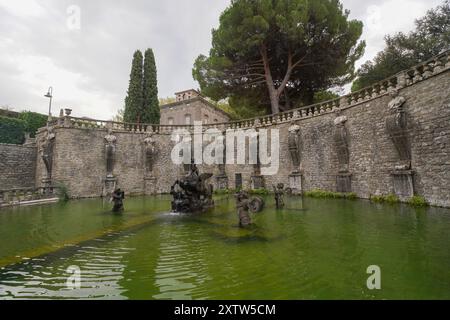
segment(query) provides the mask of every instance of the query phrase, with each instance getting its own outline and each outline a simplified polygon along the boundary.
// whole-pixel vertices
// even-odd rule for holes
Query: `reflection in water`
[[[254,226],[240,229],[233,199],[221,199],[214,210],[204,215],[169,214],[170,197],[127,198],[126,211],[121,215],[111,215],[108,205],[99,200],[75,201],[63,206],[58,204],[39,207],[17,208],[0,212],[0,243],[5,244],[0,247],[0,299],[24,298],[117,299],[359,299],[450,298],[450,211],[441,209],[415,209],[400,205],[373,205],[366,201],[327,200],[292,198],[286,197],[286,208],[274,210],[273,198],[266,198],[267,206],[263,212],[253,215]],[[382,291],[370,291],[365,287],[367,266],[375,264],[382,268]],[[81,288],[73,290],[66,288],[67,268],[74,265],[81,269]]]

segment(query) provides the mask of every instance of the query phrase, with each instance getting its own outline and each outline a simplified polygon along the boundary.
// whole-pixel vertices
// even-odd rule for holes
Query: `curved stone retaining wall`
[[[268,188],[277,183],[300,185],[302,190],[323,189],[333,191],[352,191],[362,198],[368,198],[372,195],[398,193],[404,198],[411,192],[423,196],[433,205],[450,207],[450,66],[449,51],[429,61],[370,87],[335,100],[275,115],[235,122],[207,125],[222,131],[233,128],[280,129],[280,169],[277,175],[263,177],[263,183]],[[192,130],[190,126],[175,126],[141,125],[82,119],[66,116],[54,120],[52,124],[55,137],[52,152],[52,182],[60,182],[66,185],[71,197],[94,197],[105,195],[112,187],[119,186],[131,194],[169,193],[171,183],[184,174],[183,167],[172,163],[170,153],[174,144],[169,138],[172,131],[181,128]],[[253,165],[227,165],[225,169],[228,188],[235,188],[237,174],[241,175],[243,188],[255,187]],[[292,164],[288,142],[289,130],[293,125],[298,125],[302,144],[302,159],[299,172],[293,175],[296,170]],[[105,149],[108,130],[115,140],[110,142],[114,155],[114,174],[107,177],[106,164],[108,155]],[[153,172],[149,174],[146,154],[147,146],[146,138],[152,132],[157,156],[153,160]],[[38,160],[36,186],[41,186],[47,174],[43,161]],[[200,171],[214,172],[213,182],[219,187],[221,172],[218,166],[200,167]],[[37,138],[38,150],[42,150],[46,129],[42,128]],[[403,141],[409,153],[408,159],[404,160],[398,150],[402,148]],[[397,105],[389,93],[397,89],[399,98]],[[392,130],[387,124],[390,120],[394,124]],[[300,180],[293,184],[293,176]]]

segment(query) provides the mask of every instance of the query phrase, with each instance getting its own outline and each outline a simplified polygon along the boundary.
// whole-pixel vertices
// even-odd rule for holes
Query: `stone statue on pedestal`
[[[48,127],[47,131],[42,140],[41,141],[41,157],[44,163],[46,169],[46,173],[47,179],[51,179],[52,174],[53,158],[55,139],[55,134],[53,133],[53,129],[52,127]]]
[[[347,116],[338,116],[334,121],[335,128],[334,129],[334,141],[338,159],[339,165],[339,173],[348,172],[349,168],[349,154],[348,137],[347,130],[345,124],[347,121]]]
[[[407,120],[406,113],[404,109],[404,105],[407,100],[403,97],[398,95],[398,90],[393,90],[390,94],[392,100],[388,103],[389,115],[386,120],[386,128],[389,135],[398,153],[401,163],[400,165],[396,166],[396,169],[402,170],[406,170],[410,169],[410,164],[411,156],[410,149],[407,136]]]
[[[301,135],[300,126],[299,126],[295,124],[289,128],[288,139],[288,146],[290,155],[294,169],[294,173],[298,173],[300,170],[302,151],[302,142]]]
[[[157,153],[156,143],[152,136],[153,135],[148,135],[144,140],[145,160],[145,170],[147,174],[151,174],[153,171],[153,167]]]
[[[106,168],[107,173],[107,177],[113,177],[113,173],[115,156],[116,145],[117,137],[113,135],[112,129],[108,129],[108,134],[104,137],[105,143]]]

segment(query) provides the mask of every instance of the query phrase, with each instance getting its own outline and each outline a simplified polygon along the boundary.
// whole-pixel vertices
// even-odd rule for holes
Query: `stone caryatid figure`
[[[347,116],[338,116],[334,121],[335,128],[334,129],[334,142],[337,153],[339,165],[339,172],[342,173],[348,172],[349,168],[349,156],[348,135],[346,125],[347,120]]]
[[[104,137],[105,145],[106,165],[107,177],[113,177],[113,172],[114,166],[115,156],[117,137],[113,135],[112,129],[108,129],[108,134]]]
[[[407,100],[403,97],[399,95],[397,90],[393,90],[389,93],[392,99],[388,104],[389,114],[386,120],[386,128],[388,133],[391,138],[396,149],[399,155],[402,165],[395,167],[398,169],[409,169],[411,156],[410,149],[408,142],[407,133],[407,120],[406,113],[404,109],[404,105]]]
[[[298,173],[300,169],[302,153],[302,142],[300,126],[295,124],[289,128],[288,139],[288,146],[290,155],[294,169],[294,173]]]
[[[41,141],[41,157],[44,163],[46,170],[47,179],[51,179],[53,162],[53,158],[55,139],[55,135],[52,127],[48,127],[47,131]]]
[[[157,153],[156,142],[153,138],[153,135],[148,135],[144,140],[145,163],[146,174],[147,173],[149,174],[153,172],[153,168],[155,161],[155,160]]]

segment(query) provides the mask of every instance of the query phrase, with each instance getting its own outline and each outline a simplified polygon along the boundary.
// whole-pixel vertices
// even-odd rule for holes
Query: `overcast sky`
[[[230,0],[94,0],[0,0],[0,106],[8,106],[16,111],[27,110],[46,113],[48,109],[48,99],[43,96],[50,85],[54,87],[53,114],[57,116],[60,108],[72,107],[74,116],[84,116],[109,120],[122,108],[128,84],[132,54],[137,49],[154,48],[158,72],[159,97],[172,96],[174,92],[199,86],[192,78],[192,66],[195,59],[200,53],[207,54],[211,44],[211,29],[217,27],[219,15],[229,4]],[[383,35],[414,29],[414,19],[423,16],[427,10],[441,4],[443,0],[343,0],[344,8],[351,10],[351,18],[364,21],[364,33],[362,37],[367,43],[366,53],[358,65],[374,57],[384,46]]]

